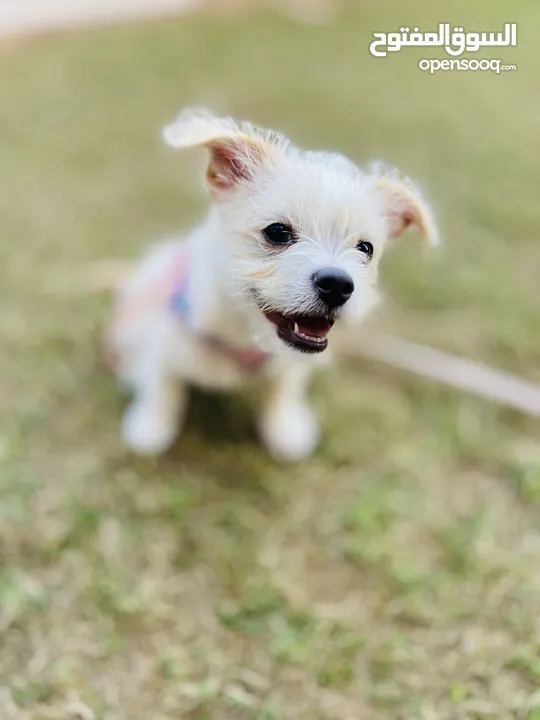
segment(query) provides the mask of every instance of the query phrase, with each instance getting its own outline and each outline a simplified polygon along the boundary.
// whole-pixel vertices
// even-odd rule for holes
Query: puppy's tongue
[[[299,332],[304,335],[320,338],[325,338],[331,328],[331,324],[324,318],[311,318],[307,317],[297,319],[295,325],[295,332]]]

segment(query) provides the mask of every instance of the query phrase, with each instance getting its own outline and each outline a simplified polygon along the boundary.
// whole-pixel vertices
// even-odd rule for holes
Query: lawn
[[[438,212],[445,246],[439,253],[424,252],[413,236],[404,239],[383,264],[386,301],[376,320],[389,331],[503,367],[540,382],[539,235],[540,225],[538,135],[540,120],[538,28],[540,5],[525,1],[510,8],[500,0],[446,6],[414,0],[400,14],[396,3],[359,2],[328,27],[302,26],[275,15],[260,13],[233,21],[195,17],[66,34],[0,47],[0,413],[0,719],[5,720],[380,720],[538,720],[540,716],[540,448],[538,421],[366,361],[347,361],[317,377],[312,394],[324,423],[324,441],[312,461],[285,469],[270,462],[253,436],[253,397],[195,397],[187,430],[173,451],[160,460],[137,460],[121,446],[118,428],[124,400],[98,361],[99,335],[107,314],[107,298],[70,292],[86,262],[106,257],[131,257],[156,238],[195,222],[204,210],[197,155],[176,155],[161,145],[159,131],[181,106],[201,104],[284,131],[303,146],[343,150],[361,163],[378,157],[398,166],[422,183]],[[487,31],[517,21],[520,47],[487,53],[519,67],[501,76],[480,72],[422,73],[414,48],[377,60],[366,51],[373,31],[395,31],[405,21],[429,29],[446,20]]]

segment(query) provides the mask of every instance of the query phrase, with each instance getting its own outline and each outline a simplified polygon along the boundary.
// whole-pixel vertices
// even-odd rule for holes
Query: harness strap
[[[268,359],[268,355],[256,348],[238,348],[231,345],[218,336],[199,332],[200,340],[212,350],[231,359],[245,371],[252,372],[258,371]],[[180,263],[179,271],[173,291],[171,292],[169,304],[172,311],[185,324],[195,332],[189,322],[189,304],[187,295],[189,279],[187,256],[184,263]]]
[[[268,359],[269,355],[254,347],[238,348],[231,345],[221,338],[212,334],[201,332],[191,326],[189,315],[190,311],[188,297],[189,270],[188,257],[186,252],[183,248],[175,258],[165,278],[159,278],[150,284],[145,291],[136,295],[119,307],[108,330],[108,336],[111,337],[114,328],[148,307],[154,302],[166,304],[174,316],[188,328],[199,336],[200,341],[213,351],[230,359],[246,372],[256,372],[263,366]]]

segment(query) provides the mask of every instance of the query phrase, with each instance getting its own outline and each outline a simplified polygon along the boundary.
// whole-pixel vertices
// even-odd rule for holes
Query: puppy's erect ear
[[[207,181],[211,189],[217,194],[221,191],[231,190],[241,182],[251,180],[260,166],[271,157],[274,148],[283,139],[275,133],[261,131],[246,123],[238,124],[231,118],[217,118],[202,110],[186,110],[181,112],[174,122],[164,128],[163,136],[167,144],[176,148],[185,148],[195,146],[204,146],[210,151],[210,158],[207,171]]]
[[[429,245],[436,246],[440,241],[439,233],[430,209],[418,190],[409,179],[401,179],[395,170],[385,175],[376,169],[375,184],[375,189],[380,199],[384,213],[388,221],[389,237],[396,238],[403,234],[409,227],[414,226],[418,229],[424,239]]]

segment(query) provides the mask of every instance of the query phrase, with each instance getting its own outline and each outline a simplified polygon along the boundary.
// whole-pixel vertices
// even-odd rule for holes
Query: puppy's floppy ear
[[[175,121],[164,128],[163,136],[169,147],[184,148],[195,146],[204,146],[209,150],[210,156],[206,177],[211,190],[217,194],[221,191],[230,190],[243,181],[251,180],[258,169],[271,155],[278,138],[277,134],[261,131],[246,123],[238,124],[231,118],[217,118],[203,110],[185,110],[179,114]]]
[[[375,176],[374,185],[388,223],[389,237],[396,238],[403,234],[409,227],[414,226],[418,229],[424,239],[429,245],[436,246],[440,241],[440,236],[431,211],[419,191],[408,178],[402,179],[397,171],[381,172],[380,166],[374,166]]]

